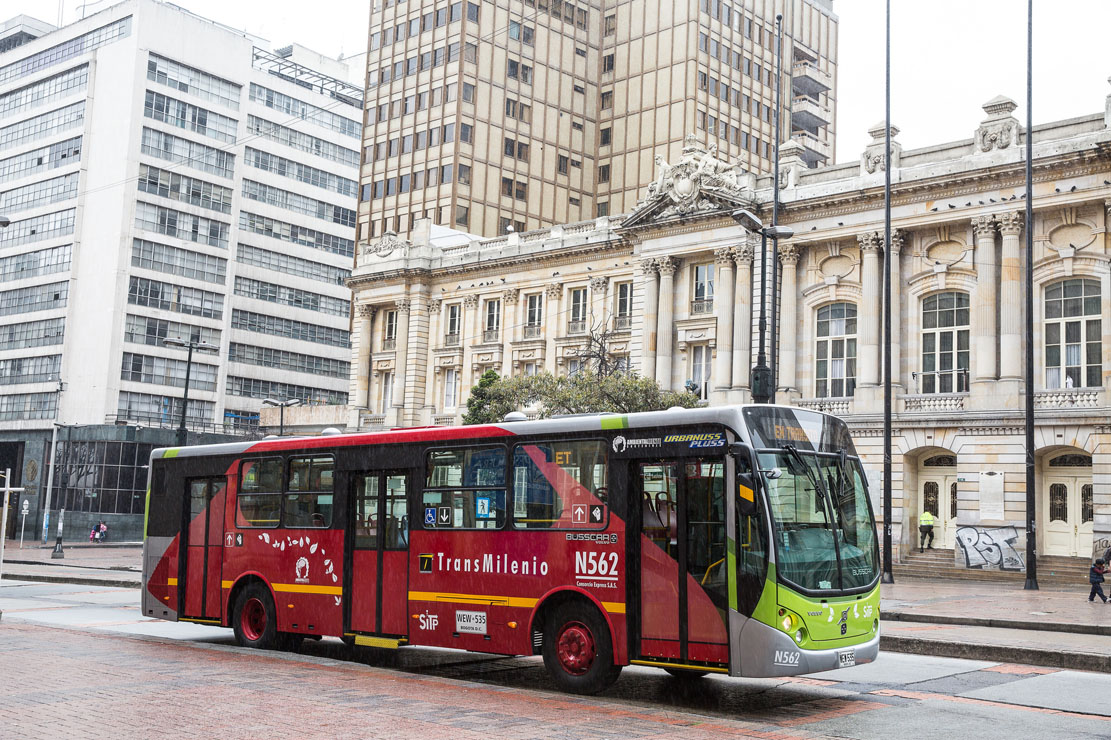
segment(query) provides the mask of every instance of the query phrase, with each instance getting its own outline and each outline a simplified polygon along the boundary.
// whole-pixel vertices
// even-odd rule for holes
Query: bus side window
[[[332,475],[334,467],[334,458],[328,454],[319,456],[291,458],[289,462],[289,472],[287,493],[283,505],[283,522],[285,526],[293,527],[325,528],[331,526],[333,506]]]
[[[241,527],[278,527],[280,516],[282,464],[281,457],[243,460],[240,465],[238,491],[236,504],[236,526]]]
[[[501,529],[505,521],[505,483],[506,449],[500,446],[463,447],[431,450],[427,453],[427,472],[424,489],[421,493],[425,529]],[[429,523],[428,511],[434,514],[435,524]]]

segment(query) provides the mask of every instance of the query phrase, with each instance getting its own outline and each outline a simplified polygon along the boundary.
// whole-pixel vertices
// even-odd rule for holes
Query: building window
[[[540,337],[543,317],[543,294],[532,294],[527,297],[526,323],[524,330],[524,339],[535,338]]]
[[[612,73],[614,72],[615,55],[611,53],[603,56],[602,63],[602,70],[603,74]]]
[[[969,344],[969,297],[967,293],[955,292],[946,292],[928,296],[923,302],[922,360],[920,378],[920,391],[925,394],[963,392],[968,392]]]
[[[450,304],[446,309],[445,346],[458,346],[460,337],[461,309],[461,304]]]
[[[574,288],[569,291],[570,295],[570,318],[568,330],[570,334],[578,334],[585,333],[587,329],[587,288]]]
[[[627,330],[631,328],[632,314],[632,282],[622,282],[615,285],[615,308],[614,330]]]
[[[393,382],[394,376],[392,372],[387,371],[382,374],[381,389],[381,413],[386,414],[393,404]]]
[[[498,341],[500,332],[501,306],[500,299],[493,299],[487,301],[485,305],[485,319],[484,342],[494,342]]]
[[[582,371],[584,366],[583,361],[579,358],[569,358],[567,361],[567,377],[573,377],[579,375]]]
[[[569,164],[569,157],[562,155],[558,155],[557,160],[557,169],[558,173],[564,175],[568,174]]]
[[[610,180],[610,164],[601,165],[598,170],[598,183],[608,183]]]
[[[612,129],[608,127],[600,130],[600,146],[607,146],[611,145],[612,139]]]
[[[693,299],[691,305],[691,314],[708,314],[713,312],[714,284],[714,265],[711,263],[694,266],[693,275],[694,284],[693,289]]]
[[[1083,279],[1070,279],[1047,286],[1045,294],[1045,360],[1047,389],[1102,386],[1101,300],[1100,285],[1097,280]]]
[[[601,94],[601,108],[604,110],[608,109],[612,109],[613,105],[613,91],[606,91]]]
[[[461,205],[456,206],[455,222],[457,225],[468,226],[469,220],[469,208]]]
[[[475,3],[467,2],[467,20],[473,22],[478,22],[479,18],[479,5]]]
[[[397,327],[397,310],[386,312],[385,319],[383,341],[383,351],[395,349],[396,345]]]
[[[712,356],[711,348],[707,345],[693,345],[692,354],[691,380],[693,384],[692,391],[702,400],[707,400],[711,370]]]
[[[444,374],[444,409],[455,409],[458,402],[460,387],[460,374],[455,368],[447,368]]]
[[[609,201],[605,202],[601,202],[596,204],[596,215],[599,217],[604,217],[609,215]]]
[[[503,196],[512,197],[514,182],[512,178],[502,177],[501,182],[501,193]]]
[[[604,22],[604,36],[610,36],[615,34],[616,30],[616,17],[614,13],[605,17]]]
[[[836,303],[819,308],[817,315],[816,378],[816,398],[854,396],[856,363],[856,308],[854,304]]]

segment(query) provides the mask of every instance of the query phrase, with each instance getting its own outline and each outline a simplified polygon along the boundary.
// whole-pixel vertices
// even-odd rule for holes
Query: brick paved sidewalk
[[[14,624],[5,626],[5,639],[0,642],[0,662],[4,667],[5,692],[0,692],[0,726],[3,736],[28,740],[66,738],[222,738],[339,738],[487,740],[544,740],[654,738],[689,740],[733,738],[768,740],[813,740],[826,737],[800,728],[798,723],[886,708],[896,700],[864,700],[823,697],[790,708],[747,716],[744,721],[620,702],[407,674],[329,659],[162,642]]]

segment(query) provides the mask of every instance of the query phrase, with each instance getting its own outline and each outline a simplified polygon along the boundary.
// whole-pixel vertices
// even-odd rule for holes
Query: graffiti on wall
[[[966,567],[972,569],[997,569],[1007,571],[1025,571],[1024,560],[1014,546],[1019,536],[1014,526],[995,528],[964,526],[957,529],[956,540],[966,559]]]

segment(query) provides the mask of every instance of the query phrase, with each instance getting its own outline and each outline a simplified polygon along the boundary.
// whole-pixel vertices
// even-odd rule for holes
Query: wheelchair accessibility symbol
[[[435,507],[426,507],[424,513],[424,525],[434,526],[436,523],[437,513]]]

